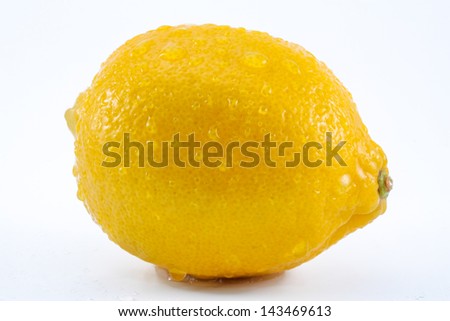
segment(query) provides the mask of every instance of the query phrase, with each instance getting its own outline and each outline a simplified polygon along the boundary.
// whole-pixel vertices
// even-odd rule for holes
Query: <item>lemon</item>
[[[80,94],[74,106],[66,112],[67,122],[75,137],[76,164],[74,170],[78,185],[78,195],[94,219],[114,242],[133,255],[167,269],[176,280],[188,275],[200,278],[229,278],[270,274],[290,269],[311,259],[351,232],[366,225],[385,211],[387,195],[392,186],[384,152],[371,138],[357,111],[351,95],[328,68],[302,47],[261,32],[215,25],[164,27],[137,36],[118,48],[104,63],[88,89]],[[196,146],[208,145],[209,149],[197,147],[194,151],[183,148],[175,155],[174,150],[189,140],[189,135],[195,135]],[[268,136],[279,149],[262,144]]]

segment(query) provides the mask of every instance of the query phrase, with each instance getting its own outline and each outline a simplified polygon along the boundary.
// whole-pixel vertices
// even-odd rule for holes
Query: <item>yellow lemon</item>
[[[115,51],[102,66],[89,88],[78,97],[74,107],[66,111],[67,122],[75,137],[76,164],[73,170],[78,182],[78,195],[94,219],[114,242],[133,255],[167,269],[176,280],[189,275],[199,278],[239,277],[269,274],[292,268],[314,257],[346,235],[370,222],[385,211],[387,195],[392,186],[384,152],[369,136],[349,92],[325,65],[300,46],[261,32],[215,25],[164,27],[132,38]]]

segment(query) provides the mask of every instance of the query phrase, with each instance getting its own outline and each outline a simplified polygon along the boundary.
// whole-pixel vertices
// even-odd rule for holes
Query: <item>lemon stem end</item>
[[[378,192],[381,199],[384,199],[388,197],[389,193],[393,188],[393,180],[389,175],[387,169],[382,169],[379,174],[378,179],[378,187],[379,185]]]

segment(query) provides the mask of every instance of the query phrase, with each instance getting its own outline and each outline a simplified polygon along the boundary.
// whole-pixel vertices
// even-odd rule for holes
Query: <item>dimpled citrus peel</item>
[[[370,137],[349,92],[325,65],[300,46],[261,32],[215,25],[164,27],[137,36],[118,48],[104,63],[88,89],[79,95],[74,106],[66,112],[66,120],[75,137],[76,164],[74,170],[78,185],[78,196],[94,219],[113,242],[135,256],[168,270],[174,280],[182,280],[187,276],[203,279],[255,276],[276,273],[295,267],[311,259],[348,234],[369,223],[386,210],[386,196],[392,187],[384,152]],[[223,156],[207,159],[203,150],[198,148],[191,155],[184,149],[179,156],[186,166],[174,162],[172,152],[165,154],[164,144],[177,138],[185,143],[193,133],[199,146],[211,142],[223,146]],[[271,150],[271,162],[267,161],[267,147],[263,143],[268,134],[278,147]],[[124,163],[124,143],[130,144],[128,164]],[[165,156],[170,158],[167,166],[156,166]],[[299,150],[302,161],[295,163],[295,150]],[[234,149],[226,155],[230,143],[238,146]],[[332,159],[326,154],[335,148]],[[278,148],[285,141],[285,149]]]

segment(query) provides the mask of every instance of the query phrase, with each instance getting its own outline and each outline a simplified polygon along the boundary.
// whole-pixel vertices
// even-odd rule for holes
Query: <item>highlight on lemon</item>
[[[78,196],[90,214],[112,241],[133,255],[167,270],[174,280],[229,278],[269,275],[293,268],[313,258],[350,233],[366,225],[385,212],[387,197],[392,185],[384,152],[370,137],[349,92],[328,68],[302,47],[261,32],[216,25],[184,25],[175,27],[165,26],[134,37],[119,48],[106,60],[88,88],[80,94],[74,105],[64,116],[74,136],[76,161],[74,172],[78,185]],[[128,166],[103,166],[126,141],[126,133],[134,144],[128,146]],[[325,160],[316,167],[300,162],[295,166],[280,165],[280,156],[293,161],[298,151],[294,147],[312,143],[307,151],[300,149],[299,155],[308,157],[308,161]],[[171,158],[166,167],[151,166],[148,162],[138,166],[144,145],[150,150],[154,161]],[[174,159],[186,162],[205,160],[205,152],[210,162],[221,161],[220,166],[176,166]],[[210,144],[208,148],[180,148],[195,133],[195,147]],[[334,158],[328,163],[326,152],[334,149],[343,163]],[[258,166],[240,166],[244,162],[252,162],[252,156],[260,160]],[[262,145],[266,134],[278,148]],[[172,145],[162,143],[171,141],[177,133],[179,140]],[[278,166],[267,164],[267,153]],[[332,142],[326,140],[328,133],[332,133]],[[224,159],[226,151],[234,157]]]

